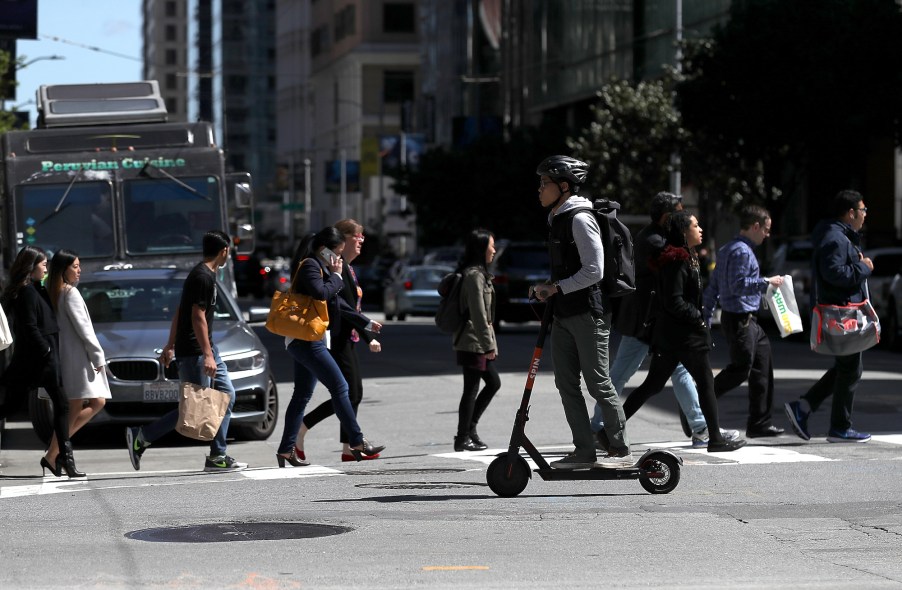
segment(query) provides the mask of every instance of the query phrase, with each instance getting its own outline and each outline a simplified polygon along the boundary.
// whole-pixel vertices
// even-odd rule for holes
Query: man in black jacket
[[[812,261],[812,274],[813,284],[811,305],[813,310],[817,303],[839,305],[862,302],[866,299],[866,281],[874,269],[872,259],[863,256],[859,246],[861,229],[865,221],[867,210],[861,195],[853,190],[844,190],[837,194],[832,205],[833,218],[821,221],[812,232],[812,241],[815,245]],[[797,401],[786,403],[785,410],[794,431],[804,440],[809,440],[808,418],[829,396],[833,396],[828,442],[868,442],[872,436],[852,429],[851,417],[854,395],[862,374],[862,352],[834,357],[834,366]]]

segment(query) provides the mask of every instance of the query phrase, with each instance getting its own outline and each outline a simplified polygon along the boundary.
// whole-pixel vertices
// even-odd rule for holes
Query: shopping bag
[[[0,350],[4,350],[13,344],[13,336],[5,313],[2,307],[0,307]]]
[[[778,287],[768,286],[765,297],[765,301],[773,316],[783,338],[803,330],[803,324],[795,297],[792,276],[784,275],[782,284]]]
[[[213,439],[218,431],[230,403],[230,395],[212,388],[206,387],[191,383],[181,383],[178,422],[176,426],[177,432],[187,437],[203,441],[209,441]]]
[[[812,311],[810,345],[812,350],[821,354],[837,356],[843,356],[858,353],[873,347],[879,342],[881,330],[879,319],[869,299],[859,303],[851,303],[844,306],[817,304]]]

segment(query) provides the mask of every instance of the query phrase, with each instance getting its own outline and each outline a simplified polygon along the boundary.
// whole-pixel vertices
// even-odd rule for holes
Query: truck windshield
[[[35,184],[19,186],[15,191],[16,205],[17,241],[20,246],[29,245],[40,246],[51,255],[62,248],[73,250],[82,258],[110,256],[114,253],[111,188],[109,182],[78,182],[71,184]]]
[[[201,252],[203,235],[209,230],[223,227],[220,208],[220,188],[216,177],[181,177],[176,180],[164,177],[129,180],[123,183],[123,196],[126,248],[129,254],[145,254]]]

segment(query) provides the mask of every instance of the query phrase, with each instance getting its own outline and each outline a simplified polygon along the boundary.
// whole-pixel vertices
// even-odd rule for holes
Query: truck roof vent
[[[135,82],[98,84],[41,85],[37,92],[37,105],[39,116],[38,127],[56,127],[107,124],[163,122],[167,120],[168,114],[156,80]]]

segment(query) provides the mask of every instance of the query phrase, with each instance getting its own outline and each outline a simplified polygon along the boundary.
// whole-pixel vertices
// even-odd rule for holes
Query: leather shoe
[[[783,428],[780,428],[773,425],[771,425],[760,428],[748,429],[746,432],[746,437],[751,438],[774,437],[782,435],[785,431]]]

